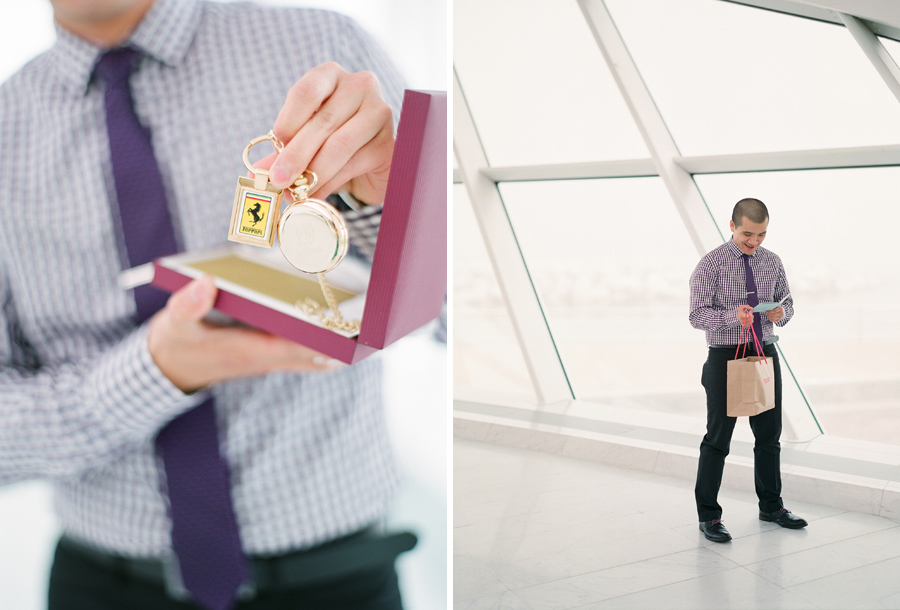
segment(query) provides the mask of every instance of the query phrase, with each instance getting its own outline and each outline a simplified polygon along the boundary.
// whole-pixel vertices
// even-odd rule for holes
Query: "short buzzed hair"
[[[733,209],[732,220],[735,226],[741,226],[744,217],[755,223],[761,223],[766,221],[769,217],[767,208],[763,202],[754,198],[746,198],[737,202]]]

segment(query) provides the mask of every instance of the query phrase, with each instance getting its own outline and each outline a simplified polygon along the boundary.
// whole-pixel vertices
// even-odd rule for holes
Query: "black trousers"
[[[64,546],[58,546],[56,552],[50,578],[48,610],[198,610],[198,606],[169,598],[162,585],[139,580],[121,572],[97,565],[88,558]],[[342,579],[304,588],[263,591],[253,600],[239,603],[235,610],[398,610],[402,608],[396,572],[392,563],[373,570],[357,573]]]
[[[701,444],[695,492],[699,521],[709,521],[721,518],[722,508],[716,500],[720,489],[725,459],[729,452],[731,439],[737,418],[726,416],[727,362],[735,358],[735,348],[722,348],[710,347],[707,362],[703,365],[702,382],[707,394],[707,431]],[[754,452],[755,487],[760,511],[773,512],[782,507],[780,465],[780,437],[782,430],[782,382],[779,359],[774,345],[766,345],[763,350],[765,355],[774,359],[775,383],[775,408],[748,418],[755,439]],[[747,352],[747,356],[756,355],[752,347]]]

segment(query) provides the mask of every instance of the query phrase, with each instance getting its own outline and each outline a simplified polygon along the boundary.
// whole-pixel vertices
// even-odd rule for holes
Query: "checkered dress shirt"
[[[160,372],[148,354],[146,326],[134,326],[134,296],[116,286],[123,258],[112,210],[117,210],[106,133],[102,83],[90,77],[101,50],[60,29],[55,47],[32,61],[0,87],[0,304],[0,484],[41,476],[53,480],[55,508],[66,532],[79,540],[130,556],[160,556],[168,551],[170,529],[153,442],[157,430],[198,400],[177,390]],[[350,71],[368,69],[378,76],[386,99],[398,115],[402,91],[401,79],[369,37],[349,19],[326,11],[180,0],[158,0],[128,41],[146,55],[131,81],[138,116],[150,130],[181,246],[189,252],[223,244],[226,237],[237,176],[246,175],[241,156],[247,142],[270,129],[291,85],[313,66],[334,60]],[[267,554],[308,547],[364,527],[383,515],[397,483],[382,407],[380,363],[372,357],[357,365],[317,374],[280,373],[222,384],[214,388],[223,444],[233,477],[233,498],[246,553]],[[379,216],[378,206],[345,213],[360,251],[370,253]]]
[[[698,264],[690,278],[690,322],[693,327],[706,331],[707,345],[738,345],[742,328],[737,317],[737,307],[747,304],[746,277],[742,251],[730,238],[726,243],[705,255]],[[759,246],[750,259],[750,265],[756,285],[760,303],[781,301],[790,291],[783,265],[777,254]],[[784,317],[774,324],[782,328],[794,314],[792,297],[788,297],[783,304]],[[774,335],[773,324],[764,313],[760,314],[763,341]]]

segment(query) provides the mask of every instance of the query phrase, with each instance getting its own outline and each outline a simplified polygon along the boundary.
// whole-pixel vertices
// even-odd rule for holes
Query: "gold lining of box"
[[[320,303],[325,303],[318,283],[315,279],[296,275],[286,272],[230,254],[185,265],[291,305],[301,302],[308,297]],[[358,295],[332,286],[333,293],[339,303]]]

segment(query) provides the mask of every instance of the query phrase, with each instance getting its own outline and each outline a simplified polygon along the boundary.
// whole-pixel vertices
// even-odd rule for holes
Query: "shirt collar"
[[[735,255],[735,256],[740,257],[744,256],[744,254],[737,245],[734,241],[733,238],[729,238],[727,243],[727,247],[729,251]],[[758,250],[758,247],[750,257],[754,256]]]
[[[141,22],[125,43],[138,49],[148,56],[169,66],[177,66],[184,60],[199,26],[202,7],[199,0],[156,0]],[[56,24],[57,40],[50,52],[52,65],[56,67],[59,78],[74,89],[82,93],[87,91],[95,64],[104,50],[80,38]]]

